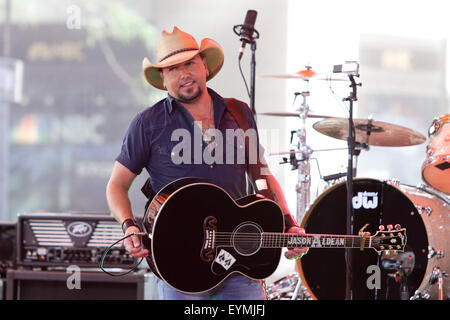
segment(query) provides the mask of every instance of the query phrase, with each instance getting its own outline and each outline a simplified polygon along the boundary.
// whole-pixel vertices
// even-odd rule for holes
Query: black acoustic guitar
[[[214,288],[233,272],[238,272],[254,279],[263,279],[269,277],[276,269],[279,263],[282,247],[339,248],[353,248],[361,250],[372,248],[380,253],[387,250],[403,251],[406,244],[406,230],[397,226],[396,230],[379,231],[373,236],[363,232],[358,235],[332,235],[314,234],[300,235],[283,233],[284,223],[282,211],[275,202],[255,195],[245,197],[236,201],[220,187],[194,178],[184,178],[175,181],[163,188],[151,201],[147,208],[143,221],[144,229],[150,235],[143,240],[144,247],[150,251],[147,260],[154,273],[175,289],[187,293],[199,293]]]

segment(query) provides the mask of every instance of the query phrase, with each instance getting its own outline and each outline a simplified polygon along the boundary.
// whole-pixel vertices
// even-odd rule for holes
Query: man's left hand
[[[298,247],[296,248],[288,248],[288,251],[285,252],[285,257],[289,259],[295,259],[299,258],[308,252],[309,248],[305,247]],[[288,233],[299,234],[304,235],[306,234],[304,229],[299,227],[294,226],[290,228],[287,232]]]

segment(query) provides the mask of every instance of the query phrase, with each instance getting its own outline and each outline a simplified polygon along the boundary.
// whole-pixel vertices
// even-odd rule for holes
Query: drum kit
[[[274,300],[304,300],[308,299],[329,300],[342,300],[347,298],[346,287],[352,286],[352,299],[375,300],[412,300],[419,299],[442,300],[450,299],[450,280],[448,276],[450,265],[448,242],[450,223],[450,114],[435,118],[428,132],[429,141],[425,160],[422,166],[422,178],[424,182],[414,186],[403,184],[397,179],[381,180],[356,177],[356,166],[349,161],[350,174],[329,175],[328,179],[336,182],[330,186],[311,203],[310,198],[311,176],[310,164],[312,152],[338,149],[313,150],[306,142],[306,122],[310,119],[322,119],[311,126],[318,132],[326,136],[341,140],[347,140],[353,136],[354,146],[353,155],[357,157],[361,150],[369,150],[370,146],[387,147],[397,147],[419,145],[427,140],[425,136],[414,130],[395,124],[367,119],[352,119],[352,111],[348,119],[311,113],[308,103],[310,91],[295,93],[303,98],[300,108],[294,112],[265,112],[258,115],[277,117],[297,117],[300,121],[296,132],[298,139],[296,149],[280,153],[270,153],[275,156],[290,155],[282,159],[298,171],[298,181],[296,186],[297,202],[297,220],[307,233],[346,234],[349,206],[351,201],[353,230],[357,230],[369,223],[367,230],[374,234],[380,225],[400,224],[407,229],[408,242],[405,252],[386,255],[368,251],[353,251],[349,261],[341,249],[309,250],[308,254],[296,261],[296,272],[289,274],[266,287],[267,298]],[[269,75],[262,77],[274,79],[296,79],[304,81],[309,85],[309,81],[348,81],[348,79],[322,77],[309,67],[294,74]],[[377,286],[369,286],[370,266],[379,271]],[[341,179],[346,177],[351,177],[351,198],[348,194],[348,182]],[[348,277],[349,264],[352,275],[349,284]]]

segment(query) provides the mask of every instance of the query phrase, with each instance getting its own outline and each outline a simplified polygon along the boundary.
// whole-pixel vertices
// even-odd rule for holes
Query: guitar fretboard
[[[276,233],[264,232],[266,233],[262,233],[262,248],[293,248],[298,247],[321,248],[360,248],[362,239],[360,236],[346,235],[334,235],[314,234],[300,235],[296,234]],[[364,248],[370,247],[370,236],[364,239]]]
[[[317,234],[311,234],[301,235],[297,234],[277,233],[264,232],[262,233],[239,233],[215,232],[210,238],[214,238],[214,245],[210,242],[211,246],[248,246],[257,245],[263,248],[293,248],[298,247],[321,248],[366,248],[371,247],[373,238],[370,236],[364,237],[364,242],[362,243],[363,237],[355,235],[339,235]]]
[[[360,248],[361,246],[362,237],[351,235],[334,235],[312,234],[303,235],[276,233],[262,233],[262,247],[269,248],[276,248],[287,247],[291,248],[296,247],[325,248]],[[364,238],[364,248],[370,247],[371,237]]]

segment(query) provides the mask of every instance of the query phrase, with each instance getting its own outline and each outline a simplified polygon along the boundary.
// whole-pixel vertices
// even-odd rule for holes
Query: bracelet
[[[135,226],[139,228],[140,229],[135,220],[131,218],[127,218],[129,219],[125,219],[122,223],[122,230],[125,235],[127,229],[132,226]]]

